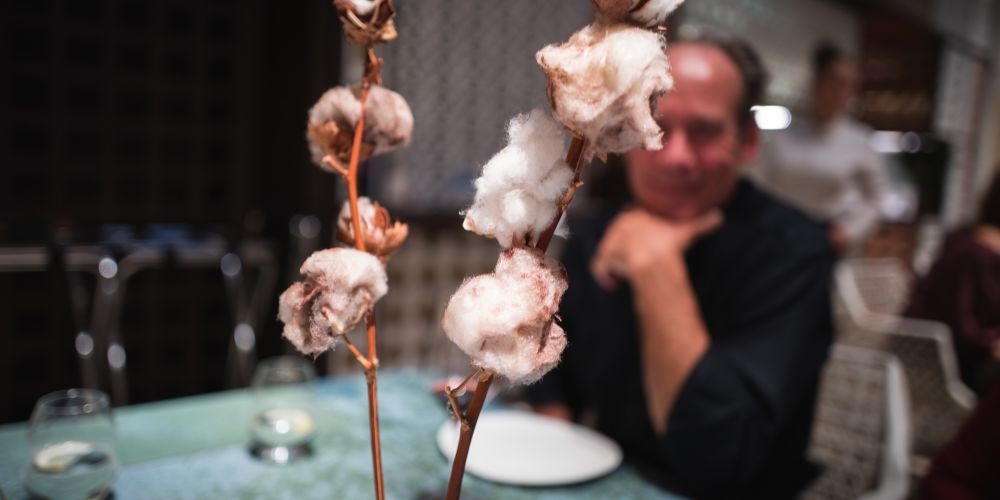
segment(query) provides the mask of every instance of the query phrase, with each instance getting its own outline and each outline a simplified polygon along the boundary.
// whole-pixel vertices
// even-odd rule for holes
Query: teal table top
[[[247,452],[248,424],[253,405],[250,391],[238,390],[127,407],[116,409],[117,449],[122,466],[114,486],[115,499],[361,499],[373,497],[365,382],[362,376],[321,380],[315,384],[318,427],[313,456],[283,467],[261,463]],[[439,451],[434,437],[437,429],[448,417],[445,406],[427,390],[432,377],[421,372],[380,372],[379,396],[386,494],[389,499],[415,500],[424,492],[443,491],[450,471],[449,463]],[[674,499],[678,498],[642,480],[636,472],[625,465],[604,478],[578,485],[547,488],[526,488],[496,484],[466,475],[463,491],[464,499]],[[25,423],[0,426],[0,488],[12,500],[28,498],[20,480],[29,456]]]

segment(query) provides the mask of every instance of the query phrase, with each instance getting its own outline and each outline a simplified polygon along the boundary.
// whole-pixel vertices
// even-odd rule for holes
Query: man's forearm
[[[635,307],[639,319],[643,380],[649,415],[654,431],[661,436],[665,432],[668,417],[680,391],[688,376],[709,346],[709,338],[687,275],[683,256],[677,255],[668,258],[642,273],[636,273],[631,282],[635,295]]]

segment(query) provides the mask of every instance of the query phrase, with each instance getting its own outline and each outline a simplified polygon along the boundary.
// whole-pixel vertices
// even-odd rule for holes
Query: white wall
[[[677,28],[682,36],[698,34],[737,36],[751,43],[761,55],[772,77],[769,87],[769,102],[796,108],[805,107],[811,78],[811,55],[816,44],[825,40],[835,43],[845,50],[856,54],[859,50],[860,38],[860,25],[856,16],[850,9],[827,0],[691,0],[685,3],[683,24]]]
[[[455,214],[472,201],[472,183],[484,163],[503,145],[505,123],[513,116],[547,104],[545,78],[535,61],[535,53],[549,43],[562,42],[593,19],[590,2],[578,0],[409,0],[396,3],[399,38],[377,48],[385,61],[383,72],[384,84],[400,93],[408,100],[414,115],[415,127],[411,146],[386,158],[380,158],[368,171],[373,174],[372,193],[390,208],[401,207],[413,212],[437,214]],[[360,78],[360,64],[349,64],[347,69],[354,79]],[[348,53],[357,54],[357,48],[347,47]]]
[[[935,130],[952,142],[953,149],[944,203],[944,224],[952,228],[975,216],[979,197],[992,170],[995,159],[995,149],[990,147],[996,139],[997,117],[993,114],[1000,91],[995,71],[987,71],[988,65],[999,62],[996,41],[997,5],[989,0],[938,0],[934,23],[946,37],[939,82]]]

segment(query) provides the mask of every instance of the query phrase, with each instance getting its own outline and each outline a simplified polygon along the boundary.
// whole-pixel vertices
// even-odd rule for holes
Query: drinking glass
[[[38,400],[29,421],[28,438],[31,458],[24,475],[26,489],[34,495],[55,500],[100,499],[107,498],[119,467],[114,448],[115,432],[109,398],[102,392],[90,389],[70,389],[47,394]]]
[[[315,379],[315,372],[311,364],[301,357],[281,356],[262,361],[257,367],[251,383],[255,411],[250,424],[251,440],[250,451],[256,457],[266,462],[277,464],[286,464],[312,454],[311,444],[316,430],[314,414],[314,395],[309,382]]]

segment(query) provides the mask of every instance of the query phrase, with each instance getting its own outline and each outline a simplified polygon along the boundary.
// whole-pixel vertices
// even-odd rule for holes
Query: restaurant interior
[[[372,474],[364,368],[352,346],[303,356],[282,334],[278,296],[301,277],[299,268],[312,253],[337,245],[340,208],[350,196],[340,176],[312,165],[306,137],[306,114],[326,88],[360,80],[368,69],[363,50],[345,41],[341,19],[330,1],[136,0],[29,0],[6,3],[0,16],[0,93],[0,483],[0,498],[27,498],[33,478],[28,454],[45,418],[42,396],[69,388],[94,389],[113,416],[117,454],[113,498],[369,498]],[[835,335],[820,383],[808,455],[821,471],[800,498],[921,498],[921,483],[985,396],[962,379],[952,330],[946,322],[906,316],[916,285],[932,271],[952,232],[976,223],[981,201],[1000,165],[1000,4],[992,0],[686,0],[667,22],[667,43],[707,36],[742,38],[758,52],[771,78],[755,118],[765,146],[813,106],[813,52],[818,43],[832,43],[854,58],[860,79],[849,114],[866,129],[886,181],[875,227],[861,244],[839,256],[830,278]],[[449,392],[471,372],[470,359],[442,330],[442,312],[465,278],[493,270],[498,244],[463,229],[463,215],[476,195],[475,179],[502,143],[507,118],[548,104],[545,75],[536,65],[535,52],[590,23],[595,13],[589,0],[395,1],[397,39],[377,47],[383,84],[406,97],[415,123],[408,147],[361,162],[356,187],[409,226],[406,241],[384,269],[390,287],[367,325],[377,324],[384,483],[389,498],[441,498],[451,467],[439,447],[438,426],[450,420]],[[467,498],[682,498],[686,494],[626,466],[550,486],[510,479],[472,457],[464,487]],[[311,383],[305,403],[317,415],[308,457],[257,450],[251,420],[273,377]],[[600,211],[622,186],[621,167],[597,158],[567,211],[570,221]],[[528,410],[522,386],[501,380],[489,391],[487,407]],[[363,324],[347,335],[362,353],[367,347]],[[78,498],[37,485],[34,495]],[[558,257],[566,241],[556,236],[548,253]],[[987,327],[1000,347],[1000,322]],[[87,454],[63,469],[86,468]],[[484,427],[474,438],[491,442]]]

